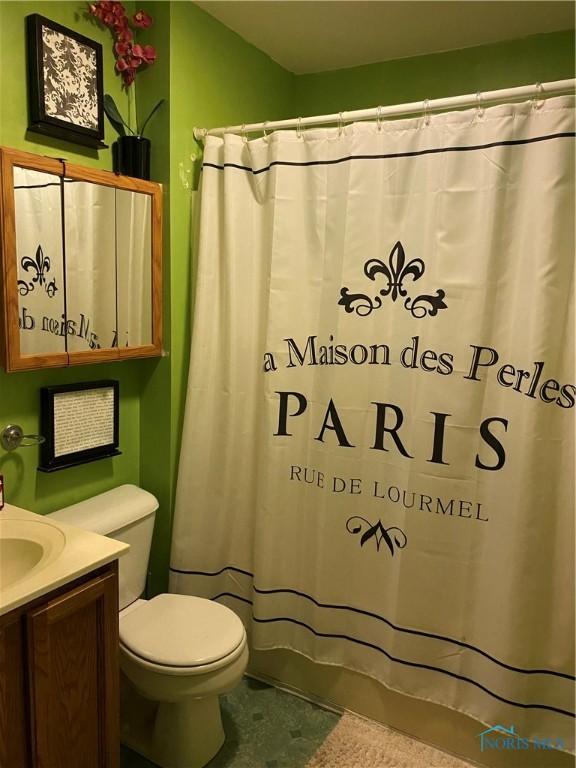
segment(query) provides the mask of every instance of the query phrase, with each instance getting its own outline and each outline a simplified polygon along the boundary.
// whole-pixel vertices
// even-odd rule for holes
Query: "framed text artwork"
[[[95,148],[102,148],[104,135],[103,90],[102,45],[38,14],[27,15],[29,130]]]
[[[45,441],[41,446],[39,471],[50,472],[100,459],[119,455],[119,383],[115,380],[102,380],[94,382],[86,382],[41,388],[41,434],[45,437]]]

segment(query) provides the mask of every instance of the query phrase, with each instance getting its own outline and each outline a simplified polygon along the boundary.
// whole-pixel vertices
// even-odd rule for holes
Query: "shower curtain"
[[[179,470],[171,562],[171,590],[220,600],[243,617],[253,649],[290,649],[320,663],[354,669],[399,692],[454,708],[480,721],[479,730],[516,739],[516,748],[573,748],[574,706],[574,313],[574,98],[561,97],[387,122],[380,121],[308,131],[280,131],[252,141],[237,135],[206,138],[202,180],[198,270],[188,391]]]

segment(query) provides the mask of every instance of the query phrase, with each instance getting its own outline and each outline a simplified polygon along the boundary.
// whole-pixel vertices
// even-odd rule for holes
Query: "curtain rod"
[[[566,79],[541,84],[541,83],[484,92],[408,103],[404,104],[343,112],[320,116],[307,117],[207,129],[203,128],[194,128],[194,138],[201,141],[208,135],[219,136],[229,133],[265,132],[271,130],[289,128],[303,128],[307,126],[335,123],[341,125],[346,122],[350,122],[429,112],[469,106],[482,107],[489,103],[520,99],[531,97],[538,100],[550,96],[575,91],[576,79]]]

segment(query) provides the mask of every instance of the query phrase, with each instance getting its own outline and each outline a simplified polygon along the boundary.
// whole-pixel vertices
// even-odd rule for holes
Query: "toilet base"
[[[222,724],[219,697],[215,696],[189,700],[177,704],[152,702],[140,695],[122,674],[122,715],[121,741],[129,748],[163,768],[202,768],[214,757],[224,744],[225,736]]]
[[[221,717],[220,704],[218,696],[199,699],[193,699],[177,704],[161,703],[158,708],[152,742],[151,759],[164,768],[201,768],[207,764],[223,746],[225,738]]]

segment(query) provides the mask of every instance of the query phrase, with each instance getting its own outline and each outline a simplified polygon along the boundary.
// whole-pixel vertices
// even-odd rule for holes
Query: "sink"
[[[36,574],[54,561],[63,551],[67,539],[63,531],[48,522],[35,520],[0,517],[0,588],[5,588],[16,584],[31,576]]]

